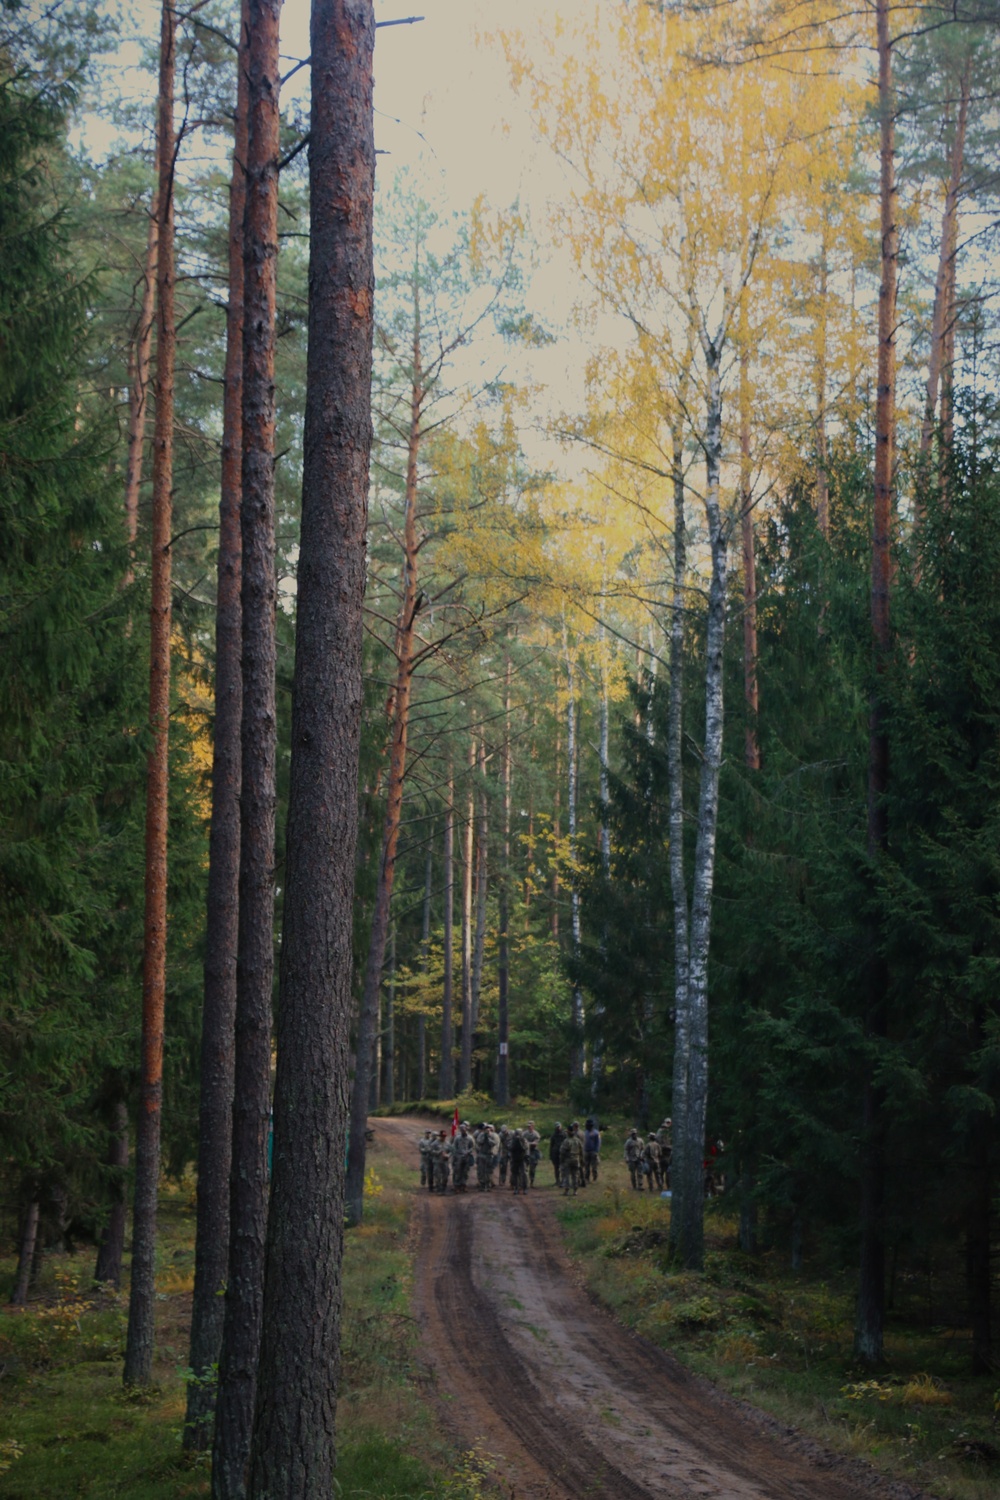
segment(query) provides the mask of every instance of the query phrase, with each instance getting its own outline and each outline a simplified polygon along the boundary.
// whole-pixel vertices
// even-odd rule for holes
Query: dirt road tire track
[[[832,1454],[753,1409],[730,1399],[656,1347],[630,1334],[586,1295],[565,1255],[554,1213],[558,1195],[545,1189],[521,1199],[506,1191],[418,1196],[413,1221],[416,1259],[415,1308],[422,1330],[425,1357],[446,1429],[460,1447],[490,1454],[513,1500],[930,1500],[904,1484],[884,1481],[871,1467]],[[378,1119],[379,1140],[414,1166],[416,1121]]]

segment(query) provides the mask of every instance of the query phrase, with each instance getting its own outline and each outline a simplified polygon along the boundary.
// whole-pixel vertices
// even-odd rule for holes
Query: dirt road
[[[592,1303],[576,1281],[562,1249],[548,1162],[542,1162],[538,1188],[525,1199],[504,1191],[443,1196],[418,1193],[416,1208],[416,1307],[445,1425],[459,1446],[490,1454],[513,1500],[841,1500],[907,1500],[917,1494],[907,1486],[887,1484],[862,1465],[838,1458],[723,1396],[661,1351],[630,1334]],[[377,1120],[379,1142],[416,1164],[417,1121]]]

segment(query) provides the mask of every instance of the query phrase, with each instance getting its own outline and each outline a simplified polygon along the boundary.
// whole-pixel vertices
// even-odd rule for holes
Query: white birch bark
[[[581,938],[580,898],[576,875],[578,766],[577,755],[577,724],[575,682],[575,674],[564,623],[563,633],[567,675],[567,788],[570,874],[571,886],[571,922],[574,957],[579,958]],[[571,1078],[577,1079],[585,1075],[585,1054],[583,1034],[585,1016],[582,988],[575,982],[572,997],[572,1025],[574,1036],[570,1066]]]

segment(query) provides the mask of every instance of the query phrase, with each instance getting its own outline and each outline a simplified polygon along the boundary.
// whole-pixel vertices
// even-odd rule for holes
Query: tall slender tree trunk
[[[476,738],[473,733],[469,740],[468,755],[469,783],[463,845],[461,930],[461,977],[462,1031],[459,1078],[459,1093],[470,1089],[472,1074],[473,1022],[472,987],[472,930],[475,803]]]
[[[567,675],[567,795],[571,908],[571,924],[574,958],[579,961],[581,942],[580,900],[576,870],[577,834],[578,752],[577,741],[577,704],[575,688],[575,675],[564,623],[563,629],[564,651]],[[570,1059],[570,1077],[574,1080],[582,1078],[585,1073],[584,1008],[582,988],[577,980],[572,992],[571,1024],[573,1037]]]
[[[244,233],[244,301],[241,530],[242,544],[242,620],[241,819],[229,1256],[213,1455],[213,1500],[243,1500],[250,1447],[260,1344],[269,1181],[270,1074],[274,960],[274,887],[276,776],[276,605],[274,455],[278,184],[280,145],[279,91],[280,87],[279,24],[281,0],[249,0],[248,89],[248,139]]]
[[[10,1299],[11,1306],[26,1306],[30,1287],[38,1237],[40,1214],[40,1202],[36,1196],[32,1196],[25,1206],[19,1237],[19,1253],[14,1286]]]
[[[425,866],[425,883],[422,920],[421,955],[421,970],[426,982],[429,960],[432,893],[433,887],[433,847],[434,829],[432,824],[429,832]],[[426,1098],[426,1016],[421,1012],[417,1020],[417,1097],[420,1101]]]
[[[817,522],[824,539],[829,540],[830,534],[828,446],[827,426],[828,336],[829,315],[828,292],[829,270],[829,222],[828,209],[824,209],[820,256],[819,316],[817,333],[819,341],[816,376],[816,431],[817,465],[816,486]]]
[[[688,1075],[690,1054],[688,992],[690,914],[684,852],[685,820],[683,769],[684,644],[686,559],[686,532],[683,455],[683,429],[679,418],[672,429],[672,483],[674,507],[673,570],[671,593],[669,658],[670,668],[667,737],[669,817],[669,865],[674,921],[674,1050],[672,1084],[673,1149],[671,1179],[672,1188],[671,1245],[674,1253],[678,1253],[680,1216],[687,1179],[686,1171],[687,1139],[683,1123],[687,1117]]]
[[[724,653],[727,585],[727,538],[721,509],[720,482],[722,449],[721,338],[705,344],[708,379],[708,403],[705,447],[707,476],[705,503],[711,555],[705,670],[705,730],[700,782],[698,821],[692,885],[688,969],[688,1075],[684,1125],[683,1180],[680,1210],[673,1208],[679,1219],[676,1243],[678,1257],[687,1268],[700,1269],[704,1258],[704,1223],[703,1161],[708,1091],[708,969],[718,816],[718,796],[723,744]]]
[[[454,785],[452,771],[449,767],[444,829],[444,962],[441,1049],[438,1095],[442,1099],[451,1099],[454,1094],[453,1027],[453,931],[454,875],[453,847],[454,841]]]
[[[114,1100],[110,1125],[107,1163],[111,1174],[111,1203],[106,1224],[100,1240],[93,1279],[116,1288],[120,1287],[127,1220],[127,1173],[129,1153],[129,1119],[126,1099],[120,1095]]]
[[[138,511],[148,399],[157,269],[159,230],[158,196],[160,173],[160,156],[158,138],[153,163],[154,189],[150,207],[140,309],[129,353],[128,371],[129,385],[129,412],[124,507],[129,545],[134,548],[138,530]]]
[[[174,87],[176,52],[176,14],[169,0],[164,0],[161,24],[157,139],[159,156],[158,203],[156,408],[153,464],[149,727],[153,745],[148,756],[145,843],[145,899],[140,1094],[136,1140],[136,1163],[129,1315],[123,1376],[125,1386],[145,1386],[151,1383],[155,1332],[155,1262],[161,1123],[167,927],[168,747],[170,692],[172,473],[175,344],[174,285]]]
[[[309,327],[291,758],[278,1020],[273,1163],[261,1346],[248,1494],[251,1500],[328,1500],[334,1487],[336,1402],[338,1387],[352,961],[351,957],[362,687],[362,641],[371,424],[371,385],[374,285],[372,242],[374,163],[372,58],[375,32],[372,0],[314,0],[311,23],[310,226]]]
[[[385,812],[379,870],[359,1018],[354,1086],[352,1093],[346,1196],[348,1224],[361,1223],[366,1156],[366,1121],[375,1061],[376,1025],[392,898],[405,781],[413,666],[413,642],[420,597],[418,587],[419,538],[417,525],[418,475],[422,413],[425,396],[421,359],[421,333],[418,271],[413,272],[413,328],[410,423],[408,433],[403,542],[402,594],[395,635],[396,674],[392,700],[392,722]]]
[[[599,738],[599,794],[601,813],[600,818],[599,843],[602,877],[607,884],[611,880],[610,792],[609,783],[609,671],[605,653],[606,631],[602,621],[599,631],[601,656],[600,671]],[[598,1000],[593,1008],[595,1025],[591,1059],[591,1098],[596,1106],[603,1070],[603,1039],[602,1024],[604,1013],[604,1003]],[[601,953],[606,957],[607,943],[606,928],[601,931]]]
[[[557,854],[561,831],[561,724],[557,722],[555,743],[554,766],[553,812],[552,823],[554,847],[554,856],[552,862],[551,891],[551,934],[554,942],[558,942],[559,934],[559,903],[560,893],[559,866]]]
[[[971,87],[972,54],[970,50],[961,77],[959,103],[955,132],[949,163],[949,176],[942,215],[939,257],[936,278],[924,413],[920,441],[920,454],[923,459],[930,453],[950,320],[952,272],[957,244],[958,205],[964,168],[964,158]],[[922,506],[917,513],[918,523],[922,518]]]
[[[478,1030],[487,918],[488,882],[488,808],[485,783],[486,757],[485,742],[480,738],[478,753],[477,822],[476,841],[476,918],[471,981],[471,1025],[473,1034]]]
[[[744,293],[741,305],[741,344],[739,370],[740,450],[740,500],[744,609],[743,622],[745,734],[745,764],[750,771],[759,770],[761,763],[758,737],[759,695],[757,664],[757,600],[753,513],[753,487],[750,421],[751,400],[749,376],[749,356]]]
[[[868,852],[875,879],[888,836],[886,797],[889,781],[889,744],[882,702],[883,680],[891,649],[890,615],[892,492],[894,462],[896,289],[898,247],[894,150],[894,98],[888,0],[877,0],[876,13],[879,65],[881,281],[879,298],[878,355],[871,602],[875,682],[871,699],[868,804]],[[854,1342],[855,1356],[869,1367],[882,1362],[885,1301],[885,1246],[884,1229],[885,1151],[884,1092],[877,1081],[874,1054],[887,1032],[888,973],[877,928],[873,931],[864,1020],[868,1047],[863,1086],[860,1212],[861,1244],[859,1285]]]
[[[394,921],[390,927],[389,948],[389,970],[385,1033],[383,1052],[384,1077],[382,1093],[384,1105],[391,1107],[395,1102],[395,1056],[396,1052],[395,1021],[396,945],[396,930]]]
[[[494,1092],[497,1104],[506,1108],[510,1099],[509,1020],[509,905],[510,871],[511,795],[512,786],[510,737],[512,664],[508,651],[505,663],[504,735],[501,773],[503,806],[502,853],[502,867],[499,890],[498,977],[498,1049]]]
[[[242,687],[241,521],[244,286],[243,250],[248,134],[248,78],[246,60],[249,25],[249,0],[242,1],[237,69],[237,88],[229,214],[229,285],[224,395],[216,617],[215,709],[202,1022],[195,1267],[189,1362],[194,1378],[188,1385],[183,1445],[188,1452],[211,1445],[216,1392],[212,1375],[220,1360],[229,1246],[229,1178],[231,1166],[239,893]]]

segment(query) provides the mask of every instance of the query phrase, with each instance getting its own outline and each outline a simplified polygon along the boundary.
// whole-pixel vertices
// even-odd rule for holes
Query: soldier
[[[540,1157],[540,1135],[533,1122],[528,1122],[528,1126],[524,1129],[522,1133],[528,1152],[528,1161],[527,1165],[529,1185],[534,1188],[535,1182],[535,1173]]]
[[[433,1144],[431,1153],[433,1162],[434,1174],[434,1185],[437,1190],[443,1193],[447,1191],[449,1177],[451,1153],[450,1144],[447,1139],[445,1130],[441,1129]]]
[[[510,1134],[509,1128],[505,1124],[500,1126],[499,1135],[499,1152],[498,1156],[499,1168],[499,1185],[502,1187],[506,1185],[509,1156]]]
[[[636,1128],[633,1127],[626,1138],[624,1146],[624,1157],[629,1173],[632,1188],[642,1192],[641,1169],[643,1147]]]
[[[467,1125],[463,1122],[452,1144],[452,1172],[455,1191],[463,1192],[467,1191],[467,1181],[476,1150],[475,1144],[469,1135]]]
[[[494,1186],[493,1175],[499,1159],[500,1149],[500,1137],[498,1132],[492,1124],[488,1123],[487,1128],[490,1146],[490,1169],[488,1186],[491,1191]]]
[[[599,1156],[601,1145],[601,1136],[594,1120],[588,1118],[583,1139],[584,1159],[583,1180],[585,1185],[590,1179],[596,1183],[598,1179]]]
[[[660,1146],[661,1170],[666,1189],[670,1189],[670,1169],[672,1158],[672,1121],[669,1117],[664,1119],[660,1128],[656,1133],[657,1142]]]
[[[562,1183],[564,1196],[569,1194],[571,1189],[574,1197],[577,1192],[577,1186],[582,1174],[583,1162],[583,1145],[579,1135],[577,1122],[573,1122],[569,1128],[569,1132],[562,1141],[560,1147],[560,1164]]]
[[[491,1187],[492,1161],[490,1137],[488,1128],[484,1121],[480,1126],[475,1136],[477,1180],[477,1187],[479,1191],[486,1191]]]
[[[512,1189],[516,1195],[519,1191],[522,1195],[527,1193],[527,1178],[526,1169],[528,1150],[521,1130],[515,1130],[510,1138],[508,1148]]]
[[[648,1192],[662,1191],[662,1179],[660,1149],[654,1133],[650,1132],[643,1148],[642,1159],[642,1170],[646,1177]]]
[[[425,1187],[428,1183],[428,1155],[430,1144],[433,1139],[433,1132],[428,1128],[419,1140],[418,1145],[420,1164],[420,1185]]]
[[[558,1187],[560,1180],[560,1159],[561,1146],[565,1138],[566,1133],[560,1123],[556,1122],[553,1132],[550,1138],[549,1155],[554,1171],[556,1187]]]

